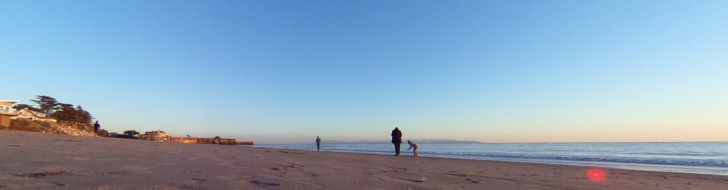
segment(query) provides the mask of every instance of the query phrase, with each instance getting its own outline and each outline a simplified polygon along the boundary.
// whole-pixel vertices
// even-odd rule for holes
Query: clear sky
[[[27,104],[37,95],[49,95],[63,102],[83,106],[97,118],[105,129],[116,132],[131,129],[141,131],[162,130],[175,135],[220,136],[267,143],[313,142],[317,135],[326,140],[386,140],[395,126],[402,129],[405,139],[451,139],[487,142],[676,141],[728,141],[728,1],[610,0],[547,1],[543,0],[459,1],[190,1],[179,0],[67,1],[9,0],[0,2],[0,99],[15,99]]]

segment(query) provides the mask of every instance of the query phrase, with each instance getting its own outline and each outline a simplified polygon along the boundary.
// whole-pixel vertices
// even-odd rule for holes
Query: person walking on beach
[[[411,146],[408,148],[408,151],[413,148],[414,148],[413,153],[414,151],[414,157],[417,157],[418,156],[417,151],[417,150],[419,147],[417,143],[413,142],[410,140],[408,140],[408,144]]]
[[[392,132],[391,134],[392,138],[392,143],[393,143],[395,147],[396,155],[394,156],[399,156],[400,152],[400,146],[402,142],[401,138],[402,136],[402,132],[396,127]]]
[[[98,121],[98,119],[94,124],[94,130],[96,135],[98,135],[100,130],[100,125]]]
[[[317,146],[317,150],[320,151],[320,148],[321,140],[319,136],[317,136],[316,142]]]

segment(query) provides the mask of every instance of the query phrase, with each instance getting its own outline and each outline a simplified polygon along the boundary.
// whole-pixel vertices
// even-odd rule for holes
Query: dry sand
[[[656,189],[695,190],[728,190],[728,176],[654,172],[605,169],[606,179],[596,182],[587,178],[588,167],[437,158],[381,155],[272,149],[241,146],[171,143],[140,140],[93,137],[83,137],[12,131],[0,131],[0,189],[228,189],[514,189],[531,190],[554,189],[564,190],[607,189],[611,190],[620,189],[651,190]]]

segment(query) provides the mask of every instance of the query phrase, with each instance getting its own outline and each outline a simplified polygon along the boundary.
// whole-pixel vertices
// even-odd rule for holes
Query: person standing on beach
[[[316,142],[317,146],[317,150],[320,151],[320,148],[321,140],[319,136],[317,136]]]
[[[400,146],[402,142],[401,138],[402,136],[402,132],[396,127],[392,132],[391,134],[392,138],[392,143],[393,143],[395,147],[396,155],[394,156],[399,156],[400,152]]]
[[[98,119],[94,124],[94,130],[96,135],[98,135],[100,130],[100,125],[98,121]]]

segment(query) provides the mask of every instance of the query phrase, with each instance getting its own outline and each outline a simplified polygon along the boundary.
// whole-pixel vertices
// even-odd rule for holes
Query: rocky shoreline
[[[68,135],[75,136],[96,136],[96,134],[95,133],[82,130],[79,130],[73,127],[69,126],[59,126],[53,130],[49,131],[42,131],[42,133],[51,133]]]

